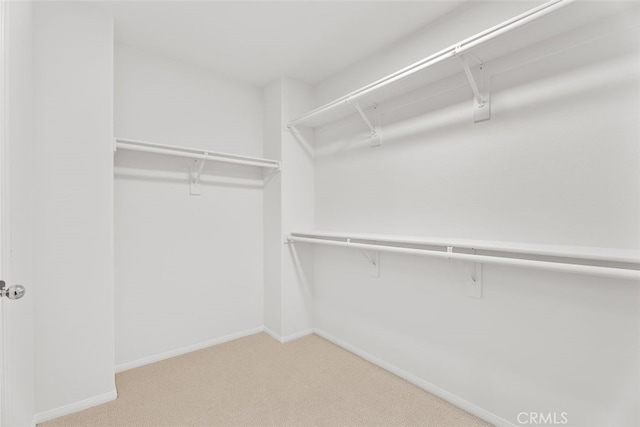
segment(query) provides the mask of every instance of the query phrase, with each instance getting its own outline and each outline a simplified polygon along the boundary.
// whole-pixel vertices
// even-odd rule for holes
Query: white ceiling
[[[427,25],[461,4],[455,1],[117,1],[96,3],[101,7],[110,11],[115,17],[116,41],[135,46],[184,62],[203,67],[223,75],[261,87],[279,76],[291,77],[310,84],[317,84],[348,65],[357,61]]]

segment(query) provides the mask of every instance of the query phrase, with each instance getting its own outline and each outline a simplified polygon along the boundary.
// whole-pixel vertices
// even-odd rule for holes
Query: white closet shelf
[[[551,38],[570,30],[602,19],[602,9],[592,2],[582,2],[578,8],[572,4],[577,0],[552,0],[468,38],[369,84],[289,121],[286,128],[292,129],[298,126],[316,128],[352,114],[359,113],[371,131],[373,137],[376,137],[376,127],[363,110],[371,104],[376,104],[412,91],[464,71],[474,95],[474,114],[479,111],[481,117],[476,117],[476,121],[489,119],[489,105],[483,105],[491,100],[483,87],[482,64]]]
[[[259,167],[263,168],[280,170],[280,162],[275,160],[245,156],[227,153],[208,150],[168,145],[138,140],[116,138],[116,149],[128,150],[146,152],[174,156],[184,157],[199,160],[213,161]]]
[[[296,242],[355,248],[365,250],[401,253],[451,259],[457,259],[477,263],[499,264],[552,270],[598,276],[640,280],[640,251],[617,249],[574,246],[527,244],[490,241],[404,236],[352,233],[328,232],[292,232],[286,238],[287,242]],[[607,264],[607,265],[593,265],[594,263]],[[532,256],[539,259],[527,259]],[[481,250],[484,254],[476,254]]]

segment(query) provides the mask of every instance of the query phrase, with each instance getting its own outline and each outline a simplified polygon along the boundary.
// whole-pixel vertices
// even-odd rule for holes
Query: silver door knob
[[[26,292],[25,286],[20,285],[15,285],[5,288],[6,284],[4,281],[0,281],[0,297],[6,297],[13,300],[22,298]]]

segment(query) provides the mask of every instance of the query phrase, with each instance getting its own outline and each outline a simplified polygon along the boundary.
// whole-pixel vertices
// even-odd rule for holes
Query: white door
[[[34,378],[33,293],[31,287],[33,268],[32,230],[33,226],[32,191],[32,105],[31,2],[2,1],[0,9],[1,40],[0,47],[0,266],[0,279],[6,282],[6,288],[0,293],[5,294],[0,300],[0,341],[1,345],[0,358],[0,427],[26,427],[32,424],[34,413]],[[27,293],[19,299],[8,299],[21,296],[15,285],[23,285]]]

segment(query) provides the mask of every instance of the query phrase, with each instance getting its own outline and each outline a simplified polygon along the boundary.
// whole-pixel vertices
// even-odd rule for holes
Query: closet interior
[[[79,88],[66,102],[75,103],[93,159],[81,158],[86,181],[68,175],[69,185],[89,185],[93,194],[75,220],[82,225],[94,208],[109,213],[80,232],[86,248],[101,247],[101,265],[82,261],[98,255],[74,245],[73,252],[86,274],[71,281],[84,302],[74,322],[35,320],[35,341],[40,354],[57,353],[55,340],[42,338],[60,332],[70,340],[69,353],[83,354],[82,368],[64,361],[65,351],[49,360],[36,355],[36,412],[43,421],[65,413],[60,409],[113,391],[113,374],[264,331],[283,345],[314,333],[494,425],[519,425],[521,412],[568,413],[571,425],[636,425],[640,423],[640,5],[636,1],[362,3],[389,19],[405,19],[412,28],[377,35],[357,15],[367,8],[344,2],[273,4],[309,44],[281,72],[269,61],[244,64],[245,74],[235,76],[224,62],[242,64],[245,50],[256,51],[256,32],[285,30],[248,14],[253,6],[266,20],[277,18],[256,2],[98,2],[98,4],[34,4],[34,51],[41,70],[67,57],[67,67],[87,71],[42,81],[35,88],[41,118],[65,148],[46,149],[35,163],[43,165],[56,156],[75,158],[75,147],[65,141],[65,130],[43,118],[55,112],[60,79]],[[302,34],[315,12],[321,21],[332,15],[345,47],[327,44]],[[238,39],[202,39],[200,50],[185,43],[210,31],[223,35],[226,16]],[[63,298],[51,289],[33,304],[44,319]],[[44,190],[62,193],[40,168],[35,185]],[[267,34],[260,50],[272,49],[274,58],[283,53]],[[55,276],[55,266],[44,263],[39,278]],[[40,212],[50,211],[49,199],[36,204]],[[92,288],[86,275],[105,276]],[[218,16],[207,30],[202,15]],[[196,56],[211,46],[211,58]],[[43,245],[43,258],[55,246]],[[232,16],[247,13],[247,23]]]
[[[389,49],[314,87],[284,77],[228,107],[226,120],[216,114],[227,103],[212,91],[191,105],[168,102],[186,93],[152,93],[142,80],[169,67],[177,75],[181,65],[141,60],[126,48],[116,46],[116,136],[194,147],[187,149],[117,139],[116,168],[116,367],[126,369],[183,351],[263,330],[284,343],[313,332],[362,356],[496,424],[509,421],[540,386],[550,402],[564,402],[581,374],[574,361],[593,349],[595,336],[584,330],[603,331],[618,323],[610,288],[621,298],[636,296],[640,265],[637,236],[619,234],[614,223],[630,225],[637,203],[637,143],[631,144],[630,111],[637,109],[638,92],[621,94],[623,84],[637,86],[637,44],[623,24],[637,8],[622,9],[595,2],[552,1],[534,7],[428,52],[434,41],[418,51],[423,57],[409,64],[394,59]],[[586,399],[572,402],[571,414],[607,413],[616,400],[614,394],[585,409]],[[138,171],[144,166],[161,175],[170,170],[176,175],[170,182],[138,175],[134,181],[121,171],[125,168]],[[196,130],[181,118],[199,114],[209,123]],[[626,201],[611,193],[620,184],[636,193]],[[596,372],[593,384],[615,383],[600,376]],[[131,157],[123,149],[144,151]],[[448,30],[444,23],[432,31]]]

